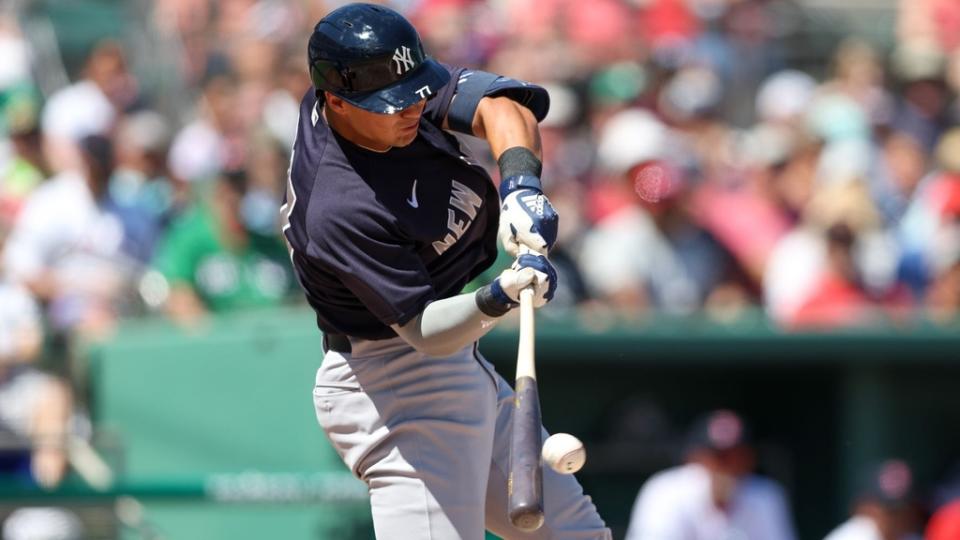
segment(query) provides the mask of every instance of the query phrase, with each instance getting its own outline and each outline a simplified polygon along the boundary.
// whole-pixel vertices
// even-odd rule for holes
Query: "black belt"
[[[326,333],[324,335],[324,347],[325,351],[333,351],[343,353],[349,353],[353,350],[348,336],[342,334]]]

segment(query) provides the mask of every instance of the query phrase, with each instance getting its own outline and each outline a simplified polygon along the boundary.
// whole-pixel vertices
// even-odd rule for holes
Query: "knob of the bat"
[[[523,507],[513,509],[510,514],[511,523],[517,528],[524,531],[534,531],[538,529],[543,525],[544,517],[542,510],[537,506]]]

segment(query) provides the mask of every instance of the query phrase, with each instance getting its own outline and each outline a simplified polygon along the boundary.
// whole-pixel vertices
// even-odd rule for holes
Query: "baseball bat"
[[[520,530],[531,531],[538,529],[544,522],[541,458],[541,417],[538,391],[535,372],[533,288],[527,287],[520,292],[520,325],[515,387],[515,397],[511,441],[511,457],[508,484],[508,512],[511,523]]]

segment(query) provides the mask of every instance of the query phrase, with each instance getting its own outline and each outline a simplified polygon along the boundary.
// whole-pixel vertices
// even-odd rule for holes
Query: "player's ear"
[[[330,110],[339,114],[344,114],[346,109],[346,105],[343,99],[328,92],[324,92],[325,99],[326,105]]]

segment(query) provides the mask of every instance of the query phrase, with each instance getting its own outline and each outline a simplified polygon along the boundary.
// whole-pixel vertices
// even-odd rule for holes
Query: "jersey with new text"
[[[455,137],[439,127],[455,96],[458,82],[463,83],[474,72],[451,68],[452,80],[427,103],[416,139],[410,145],[380,153],[364,149],[342,138],[326,124],[312,88],[302,100],[297,140],[291,159],[286,201],[282,210],[284,234],[290,248],[292,263],[321,330],[370,339],[381,339],[396,336],[389,324],[405,324],[422,311],[429,302],[458,294],[466,283],[491,265],[496,257],[496,233],[500,202],[494,184],[483,168],[462,151]],[[543,90],[532,85],[502,78],[484,90],[484,94],[519,92],[519,102]],[[546,106],[531,109],[542,119]]]

